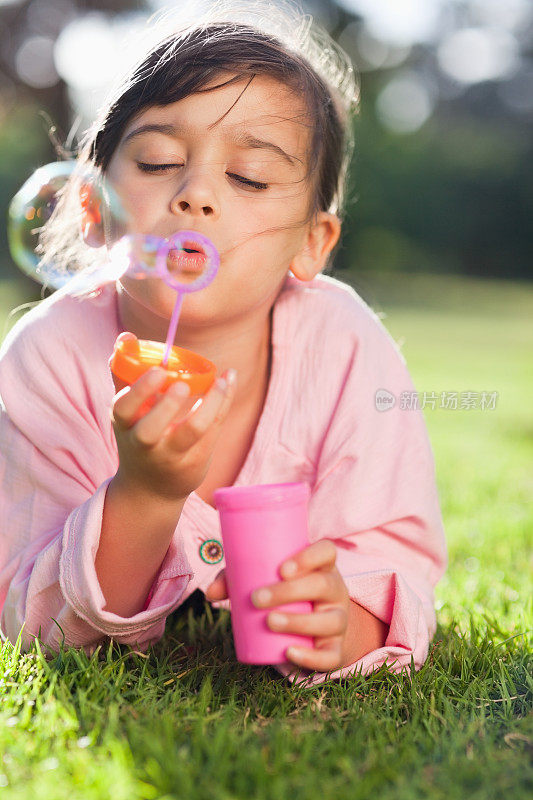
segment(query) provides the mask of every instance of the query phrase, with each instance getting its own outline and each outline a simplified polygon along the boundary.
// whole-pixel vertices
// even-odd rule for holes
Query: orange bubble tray
[[[132,384],[149,369],[154,366],[161,366],[165,350],[165,344],[159,342],[134,339],[126,339],[115,344],[114,352],[110,362],[111,369],[115,376],[128,384]],[[173,383],[179,381],[189,385],[190,395],[202,396],[211,388],[216,376],[216,367],[211,361],[190,350],[173,346],[170,353],[166,367],[168,374],[167,380],[158,391],[165,391]]]

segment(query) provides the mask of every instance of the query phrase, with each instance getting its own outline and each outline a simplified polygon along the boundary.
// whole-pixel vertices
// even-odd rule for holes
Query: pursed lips
[[[168,252],[167,261],[169,267],[178,268],[178,270],[188,272],[200,272],[205,266],[207,258],[203,249],[199,243],[192,241],[187,241],[183,243],[181,250],[173,249]]]

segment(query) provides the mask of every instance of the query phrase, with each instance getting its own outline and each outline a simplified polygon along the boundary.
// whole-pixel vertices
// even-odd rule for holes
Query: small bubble
[[[465,561],[464,565],[466,570],[470,572],[476,572],[479,567],[479,560],[475,557],[470,557],[465,560]]]
[[[19,720],[19,716],[10,716],[12,717],[8,718],[5,724],[9,727],[12,727],[18,724]]]
[[[0,774],[0,787],[4,787],[9,785],[9,782],[7,776],[4,774]]]
[[[50,757],[41,763],[42,769],[47,771],[56,769],[59,765],[58,759],[54,757]]]

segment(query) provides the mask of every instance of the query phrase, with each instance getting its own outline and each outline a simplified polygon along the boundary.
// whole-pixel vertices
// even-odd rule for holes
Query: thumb
[[[116,343],[128,340],[135,340],[137,339],[136,335],[131,332],[127,331],[123,331],[117,336]]]
[[[236,370],[228,369],[222,374],[221,378],[226,379],[226,388],[220,387],[217,381],[202,399],[202,403],[207,407],[207,414],[212,414],[216,408],[216,412],[208,429],[203,435],[198,443],[198,445],[204,453],[212,454],[213,449],[221,434],[222,430],[222,426],[228,414],[236,392]],[[189,414],[194,412],[195,406],[193,406]]]
[[[224,568],[217,576],[212,584],[206,589],[205,595],[208,600],[212,602],[216,602],[224,599],[228,599],[228,593],[225,575],[226,570]]]

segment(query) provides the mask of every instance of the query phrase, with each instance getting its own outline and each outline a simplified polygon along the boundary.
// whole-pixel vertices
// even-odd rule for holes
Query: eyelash
[[[262,182],[256,181],[239,176],[233,173],[225,173],[230,177],[242,184],[258,190],[264,190],[268,188],[268,184]],[[137,162],[139,169],[144,172],[153,173],[162,171],[181,165],[173,164],[149,164],[142,162]]]

